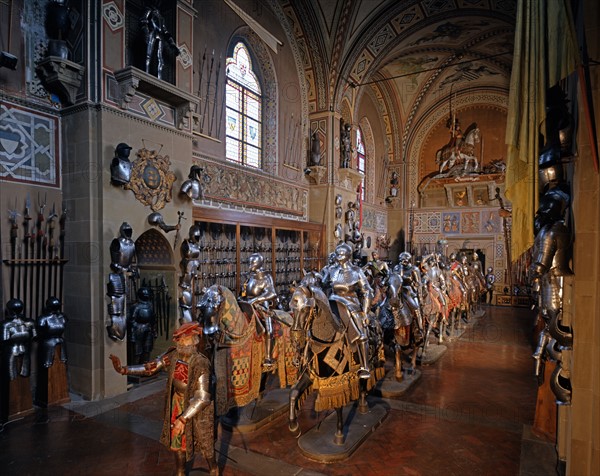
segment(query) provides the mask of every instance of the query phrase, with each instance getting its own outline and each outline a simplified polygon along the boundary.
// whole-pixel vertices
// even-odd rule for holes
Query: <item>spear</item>
[[[56,262],[55,264],[56,250],[54,234],[56,224],[54,219],[58,217],[55,205],[53,202],[53,207],[47,218],[48,240],[47,239],[48,263],[48,290],[47,297],[53,294],[54,287],[56,283],[55,274]]]
[[[46,205],[46,200],[42,203],[40,199],[40,195],[38,193],[38,202],[39,210],[37,216],[36,228],[37,228],[36,238],[37,248],[36,253],[37,262],[35,267],[37,271],[35,292],[37,297],[35,311],[35,315],[37,316],[40,309],[40,298],[43,302],[42,290],[44,286],[43,264],[43,258],[45,258],[44,246],[45,236],[43,225],[44,219],[43,211]]]
[[[25,204],[23,227],[24,231],[24,259],[25,257],[24,284],[25,289],[24,296],[24,302],[28,310],[33,297],[33,292],[30,286],[28,286],[28,280],[29,264],[28,260],[29,256],[30,241],[32,237],[30,230],[30,221],[33,219],[29,213],[30,205],[30,197],[28,193]]]
[[[63,299],[62,293],[63,291],[63,270],[65,254],[65,238],[66,228],[67,210],[63,202],[63,209],[59,221],[59,274],[57,286],[57,291],[56,297],[62,301]]]
[[[206,50],[207,48],[205,44],[205,49],[202,58],[200,62],[199,77],[198,88],[198,92],[197,94],[199,98],[201,96],[202,80],[203,73],[206,57]]]
[[[9,210],[9,222],[11,223],[10,234],[11,258],[12,261],[11,266],[11,298],[16,298],[17,287],[16,284],[15,272],[17,253],[17,243],[18,229],[17,218],[19,214],[16,210]]]
[[[216,71],[215,82],[215,88],[213,106],[211,120],[209,130],[209,135],[212,136],[213,125],[214,125],[216,115],[216,111],[218,95],[219,87],[218,89],[219,76],[221,65],[221,55],[220,55]]]
[[[202,120],[200,130],[201,134],[203,132],[204,124],[206,117],[208,104],[209,94],[209,86],[212,75],[212,73],[214,62],[214,50],[213,48],[209,69],[207,81],[207,86],[206,91],[204,108]]]

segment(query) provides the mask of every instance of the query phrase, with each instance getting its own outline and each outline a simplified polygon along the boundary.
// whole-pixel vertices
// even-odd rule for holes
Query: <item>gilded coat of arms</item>
[[[170,202],[172,198],[172,187],[176,177],[174,173],[169,170],[171,163],[169,157],[158,155],[156,151],[143,148],[139,150],[136,154],[138,158],[133,162],[132,166],[130,182],[123,187],[126,189],[132,190],[137,200],[146,205],[150,206],[153,211],[157,211],[165,207],[166,202]]]

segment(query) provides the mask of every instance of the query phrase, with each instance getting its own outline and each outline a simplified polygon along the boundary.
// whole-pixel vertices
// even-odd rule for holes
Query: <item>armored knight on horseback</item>
[[[360,379],[369,379],[371,375],[368,362],[368,344],[367,329],[369,312],[373,295],[373,291],[362,269],[352,263],[352,249],[348,244],[342,243],[336,247],[335,251],[338,264],[331,269],[324,287],[330,286],[332,291],[329,298],[332,307],[337,313],[347,329],[350,342],[357,346],[360,363],[360,368],[357,374]]]
[[[249,270],[246,280],[242,287],[240,301],[250,304],[254,312],[265,331],[265,358],[263,364],[266,369],[272,369],[275,363],[273,356],[274,341],[273,322],[272,302],[277,296],[272,276],[263,268],[264,258],[260,253],[254,253],[248,258]]]
[[[423,318],[421,310],[422,295],[421,280],[421,274],[417,267],[412,264],[412,255],[406,251],[399,254],[399,264],[393,269],[402,277],[402,296],[403,300],[407,305],[416,320],[419,330],[423,333]]]

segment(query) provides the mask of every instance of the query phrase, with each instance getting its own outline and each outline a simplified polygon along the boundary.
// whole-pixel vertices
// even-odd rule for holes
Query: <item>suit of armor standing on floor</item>
[[[29,377],[31,372],[31,356],[30,354],[32,341],[36,336],[35,322],[31,319],[24,317],[24,305],[21,300],[13,298],[6,303],[5,320],[1,323],[2,335],[1,348],[2,346],[2,354],[3,372],[7,372],[10,380],[16,379],[19,375],[23,377]]]
[[[131,331],[130,340],[134,347],[135,362],[138,363],[146,362],[149,358],[153,348],[156,336],[155,313],[152,301],[152,292],[150,288],[146,287],[140,287],[137,292],[138,302],[132,306],[131,321]]]
[[[270,369],[274,366],[275,362],[273,358],[274,341],[272,309],[273,300],[278,296],[270,273],[263,269],[264,257],[258,253],[254,253],[248,258],[249,270],[247,277],[243,285],[240,300],[246,302],[251,305],[265,331],[265,358],[263,364],[266,369]]]
[[[67,361],[66,349],[63,336],[66,328],[66,320],[65,316],[61,311],[61,303],[59,299],[55,297],[51,297],[47,299],[43,314],[38,317],[36,323],[36,330],[39,343],[39,357],[42,361],[43,366],[47,368],[52,367],[54,360],[55,348],[60,345],[60,359],[63,363]]]
[[[534,226],[536,233],[533,258],[530,273],[534,286],[539,288],[539,296],[541,315],[545,322],[545,327],[540,334],[537,348],[533,356],[536,361],[536,375],[539,374],[542,354],[551,337],[557,338],[562,346],[570,346],[570,337],[561,331],[562,309],[562,301],[564,278],[573,274],[570,265],[571,235],[564,221],[564,217],[569,201],[568,195],[559,189],[549,190],[542,198],[534,221]]]
[[[126,294],[126,275],[130,273],[135,275],[137,271],[133,263],[135,255],[135,244],[131,237],[133,232],[132,228],[127,222],[123,222],[120,228],[120,236],[112,241],[110,247],[111,259],[111,263],[110,267],[112,271],[109,275],[109,281],[107,287],[107,295],[110,299],[108,306],[108,313],[111,318],[111,322],[107,329],[109,337],[116,340],[123,340],[125,336],[127,327],[126,322],[125,308]]]
[[[487,269],[487,273],[485,277],[486,284],[487,296],[486,302],[490,304],[492,304],[493,300],[493,295],[494,285],[496,278],[492,267],[488,267]]]
[[[214,411],[210,389],[211,369],[209,359],[197,350],[201,328],[198,322],[184,324],[172,334],[176,346],[153,360],[144,364],[122,367],[119,358],[111,354],[110,358],[116,371],[122,375],[131,375],[150,376],[164,369],[168,374],[165,396],[165,412],[160,442],[174,452],[178,476],[187,474],[186,467],[192,464],[196,450],[200,451],[207,460],[211,475],[218,475],[219,471],[214,452]]]
[[[367,331],[370,307],[373,296],[373,290],[369,284],[367,278],[361,268],[352,263],[352,249],[348,244],[342,243],[336,247],[335,252],[338,265],[331,268],[325,286],[331,288],[330,302],[338,307],[339,315],[347,330],[350,342],[357,345],[360,362],[360,368],[357,374],[359,378],[368,379],[371,375],[368,362],[368,340]]]

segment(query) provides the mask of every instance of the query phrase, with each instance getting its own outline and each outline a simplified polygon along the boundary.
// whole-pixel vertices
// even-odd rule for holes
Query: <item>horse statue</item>
[[[343,407],[352,401],[359,400],[359,411],[367,412],[366,394],[384,374],[384,360],[381,336],[377,329],[377,322],[373,318],[368,328],[371,372],[371,379],[359,379],[357,373],[360,367],[356,346],[351,343],[342,320],[334,313],[326,295],[320,286],[320,274],[309,271],[295,289],[290,304],[294,319],[291,334],[297,350],[298,380],[292,387],[289,398],[289,430],[299,436],[300,430],[297,417],[298,407],[311,389],[317,392],[314,408],[317,412],[335,409],[337,416],[337,428],[334,440],[336,444],[344,444],[343,427]]]
[[[213,368],[216,378],[216,407],[217,415],[225,415],[231,408],[244,406],[260,397],[264,388],[267,376],[273,372],[278,374],[281,388],[294,384],[297,374],[297,368],[292,364],[293,350],[290,339],[290,326],[293,320],[290,314],[279,310],[275,310],[274,321],[275,347],[273,355],[278,357],[276,367],[271,371],[264,370],[262,365],[265,353],[264,338],[265,334],[250,306],[243,310],[234,293],[226,287],[216,284],[209,287],[200,297],[197,304],[199,320],[203,328],[203,334],[208,339],[213,351]]]
[[[400,382],[403,378],[403,349],[411,349],[410,367],[407,373],[412,374],[416,369],[416,363],[419,346],[423,344],[423,337],[420,333],[417,323],[409,307],[403,300],[403,279],[397,272],[393,272],[388,276],[385,302],[380,306],[378,318],[383,332],[384,342],[393,350],[395,358],[395,379]]]
[[[449,143],[445,145],[436,152],[436,164],[440,165],[439,174],[443,175],[446,168],[445,176],[458,176],[473,172],[479,172],[479,165],[477,157],[475,155],[475,144],[479,143],[481,139],[480,130],[476,123],[472,123],[467,129],[462,140],[458,141],[453,137]]]

